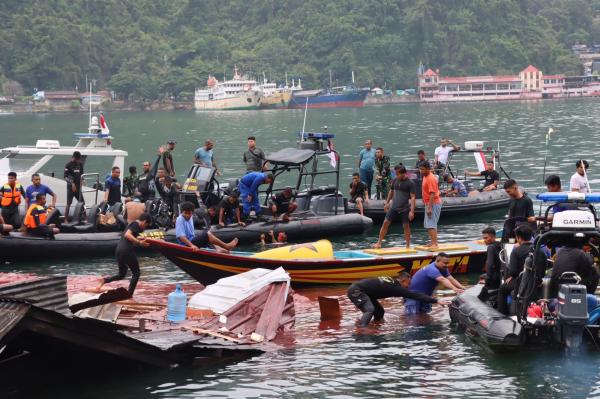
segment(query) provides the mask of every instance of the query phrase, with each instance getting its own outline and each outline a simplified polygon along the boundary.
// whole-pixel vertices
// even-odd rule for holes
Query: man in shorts
[[[359,173],[353,173],[352,180],[350,184],[350,188],[349,192],[350,196],[350,202],[355,203],[357,208],[362,216],[364,216],[364,208],[363,204],[368,202],[368,188],[366,184],[361,180]]]
[[[293,191],[291,187],[285,187],[283,191],[271,197],[270,203],[271,211],[276,220],[280,215],[282,220],[282,221],[286,222],[290,220],[290,216],[297,208],[297,204],[293,200]]]
[[[209,244],[214,246],[217,251],[226,253],[233,249],[238,244],[238,238],[234,238],[230,243],[225,243],[215,236],[206,228],[199,231],[199,234],[195,234],[193,218],[194,206],[191,202],[184,202],[181,206],[181,212],[176,221],[176,237],[179,244],[192,248],[193,250],[197,250],[202,247],[208,247]]]
[[[438,248],[437,233],[437,226],[441,213],[442,203],[437,178],[431,171],[430,164],[422,163],[419,168],[423,179],[422,186],[422,197],[425,207],[424,226],[428,231],[430,242],[427,246],[431,248]]]
[[[416,202],[416,188],[414,182],[408,178],[407,171],[403,165],[396,165],[394,169],[397,177],[392,183],[392,189],[388,194],[384,209],[386,213],[385,219],[379,233],[379,239],[373,248],[380,248],[383,240],[386,235],[390,225],[399,218],[402,222],[406,244],[406,248],[410,248],[410,240],[411,236],[410,223],[414,218]]]

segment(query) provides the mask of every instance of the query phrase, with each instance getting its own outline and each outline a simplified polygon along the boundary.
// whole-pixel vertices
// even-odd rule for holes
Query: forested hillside
[[[84,89],[86,76],[98,80],[98,88],[108,88],[130,99],[155,99],[191,91],[198,86],[203,86],[209,73],[221,79],[225,70],[231,78],[233,63],[254,77],[265,75],[281,82],[286,71],[289,77],[302,77],[304,87],[328,85],[330,69],[336,82],[342,84],[350,80],[351,69],[355,71],[358,84],[389,87],[414,87],[418,62],[438,68],[445,74],[516,73],[531,62],[547,73],[580,73],[578,59],[569,49],[576,43],[600,43],[600,20],[594,19],[600,8],[600,0],[208,0],[3,0],[0,4],[0,81],[14,80],[20,83],[28,95],[34,87],[42,89]]]

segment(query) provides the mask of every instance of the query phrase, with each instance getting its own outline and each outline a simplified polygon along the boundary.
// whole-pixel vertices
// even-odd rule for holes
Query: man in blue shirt
[[[118,166],[114,166],[111,171],[111,176],[108,177],[105,182],[105,187],[104,201],[108,203],[111,206],[118,202],[121,202],[121,190],[120,169]]]
[[[444,194],[447,197],[468,197],[468,193],[463,183],[457,179],[456,179],[451,175],[444,175],[444,181],[451,187],[445,191]]]
[[[32,175],[32,185],[28,186],[26,190],[26,198],[25,196],[27,210],[29,206],[36,203],[35,197],[39,194],[50,195],[52,196],[52,200],[50,208],[55,208],[56,201],[57,197],[55,193],[47,186],[41,183],[41,177],[36,173]]]
[[[372,147],[372,140],[366,140],[364,144],[364,148],[360,151],[359,156],[358,162],[360,177],[361,181],[366,184],[368,193],[368,197],[371,198],[371,189],[374,173],[375,155],[375,151]]]
[[[452,277],[448,269],[449,263],[449,257],[445,252],[440,252],[436,257],[434,262],[419,270],[412,278],[409,290],[431,296],[435,290],[438,284],[442,284],[446,288],[453,290],[457,295],[464,291],[464,287]],[[405,299],[405,311],[407,314],[426,313],[431,312],[431,305],[412,299]]]
[[[206,167],[212,167],[216,169],[216,174],[220,176],[213,154],[214,143],[211,139],[207,139],[204,146],[199,148],[195,151],[194,158],[194,163]]]
[[[176,238],[178,243],[196,250],[202,247],[206,247],[210,244],[214,246],[217,251],[226,253],[233,249],[238,244],[238,239],[234,238],[230,243],[225,243],[212,234],[208,229],[202,229],[196,236],[193,220],[194,205],[190,202],[184,202],[181,206],[181,213],[176,220]]]
[[[274,179],[272,173],[255,172],[251,172],[241,178],[238,186],[243,207],[243,213],[246,218],[253,209],[257,215],[261,212],[258,195],[258,187],[263,184],[271,184]]]

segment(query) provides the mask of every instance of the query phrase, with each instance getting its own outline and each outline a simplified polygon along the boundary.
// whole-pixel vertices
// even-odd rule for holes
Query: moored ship
[[[196,89],[194,105],[196,110],[237,110],[256,109],[260,106],[262,99],[262,92],[258,86],[256,81],[240,75],[237,69],[234,65],[234,74],[233,79],[220,82],[213,76],[209,76],[206,89]]]
[[[364,102],[369,90],[360,89],[353,86],[334,87],[328,90],[305,90],[294,92],[289,104],[289,108],[298,109],[302,109],[306,107],[311,108],[325,108],[348,107],[360,107],[364,106]]]

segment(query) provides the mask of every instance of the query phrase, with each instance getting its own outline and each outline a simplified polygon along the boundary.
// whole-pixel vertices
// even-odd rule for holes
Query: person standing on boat
[[[576,192],[589,193],[591,191],[587,177],[587,170],[589,167],[589,163],[585,160],[578,160],[576,163],[576,172],[572,176],[570,180],[570,192]]]
[[[247,173],[252,172],[260,172],[266,170],[267,164],[265,161],[265,155],[264,151],[256,146],[256,138],[253,136],[249,136],[247,140],[248,150],[244,152],[243,157],[243,161],[246,165]]]
[[[220,171],[219,171],[213,154],[214,142],[210,139],[206,139],[204,146],[200,147],[195,151],[194,158],[194,164],[198,164],[204,167],[213,167],[215,170],[217,175],[220,175]]]
[[[440,141],[440,146],[436,148],[434,152],[435,158],[435,165],[436,169],[444,169],[448,162],[450,152],[456,151],[460,150],[460,147],[456,145],[450,140],[446,138],[442,138]]]
[[[430,165],[426,163],[422,163],[419,169],[423,180],[422,183],[422,199],[425,206],[424,222],[424,226],[428,231],[430,242],[427,246],[433,248],[438,248],[437,231],[437,225],[441,214],[442,204],[437,177],[431,172]]]
[[[367,190],[368,198],[371,198],[371,188],[374,174],[375,154],[375,150],[372,149],[372,140],[366,140],[364,144],[364,148],[360,151],[359,155],[358,164],[360,176],[360,180],[366,184]]]
[[[170,216],[173,218],[175,214],[178,196],[178,190],[176,184],[174,184],[172,176],[167,175],[163,177],[163,182],[161,183],[158,176],[155,179],[155,185],[158,192],[163,201],[166,203],[169,210]]]
[[[484,177],[484,186],[481,190],[472,192],[474,193],[491,191],[497,189],[500,180],[500,176],[498,172],[494,170],[494,164],[491,160],[486,163],[486,170],[479,172],[471,172],[466,169],[464,171],[465,175],[474,177],[479,176]]]
[[[81,191],[81,177],[84,173],[84,159],[79,151],[75,151],[72,156],[71,161],[65,165],[64,174],[64,178],[67,183],[67,198],[65,210],[65,222],[69,221],[69,216],[70,207],[74,198],[78,202],[83,202],[84,200]]]
[[[357,208],[362,216],[364,216],[364,204],[368,203],[368,189],[365,183],[361,179],[359,173],[354,173],[353,176],[352,181],[350,184],[350,188],[349,192],[350,196],[350,202],[355,203]]]
[[[117,246],[116,255],[119,270],[118,274],[109,277],[105,277],[101,280],[101,284],[96,288],[99,292],[103,285],[115,281],[121,280],[125,278],[127,273],[127,269],[131,269],[132,275],[128,289],[131,298],[132,297],[141,274],[139,263],[135,250],[135,246],[148,247],[149,245],[144,238],[138,238],[145,229],[150,226],[152,221],[151,216],[147,213],[142,213],[138,218],[127,226]]]
[[[37,194],[35,198],[35,203],[31,205],[28,209],[24,219],[24,225],[26,228],[26,232],[31,235],[49,238],[53,238],[55,234],[59,234],[59,229],[53,224],[47,225],[46,222],[47,217],[46,198],[45,194]]]
[[[123,180],[123,197],[133,197],[137,190],[138,182],[139,178],[137,174],[137,170],[136,166],[129,166],[129,176],[126,176]]]
[[[376,199],[385,199],[387,198],[390,187],[391,178],[390,161],[389,157],[385,155],[382,147],[378,147],[376,150],[375,165],[376,194]]]
[[[416,169],[419,169],[421,163],[426,163],[430,165],[430,169],[431,167],[431,163],[426,157],[425,151],[423,150],[419,150],[417,153],[417,160],[415,166]]]
[[[155,162],[154,168],[151,169],[150,162],[146,160],[143,164],[143,172],[138,178],[137,190],[136,194],[140,197],[141,202],[144,203],[149,200],[154,200],[156,193],[156,188],[154,178],[160,157],[159,156]]]
[[[52,195],[52,202],[49,208],[55,208],[57,197],[55,193],[47,186],[41,183],[41,178],[39,174],[36,173],[32,175],[32,184],[26,188],[26,206],[28,209],[30,205],[36,203],[35,199],[38,194]]]
[[[21,198],[26,198],[25,190],[20,183],[16,181],[17,175],[15,172],[8,172],[8,181],[0,189],[0,197],[1,215],[7,223],[17,228],[21,225],[19,214],[19,206],[21,202]]]
[[[243,211],[244,217],[248,217],[253,210],[257,216],[262,212],[261,211],[258,194],[258,187],[263,184],[271,185],[274,179],[272,173],[255,172],[251,172],[242,177],[239,182],[238,188],[240,192],[240,198],[242,199]]]
[[[194,205],[190,202],[184,202],[181,206],[181,214],[177,217],[176,224],[176,237],[179,244],[189,247],[195,250],[212,244],[218,252],[229,252],[238,244],[238,238],[234,238],[230,243],[225,243],[212,234],[207,228],[200,230],[198,235],[195,233],[193,219]]]
[[[402,222],[404,232],[404,236],[406,244],[406,248],[410,248],[411,233],[410,224],[414,219],[416,204],[416,187],[414,182],[408,178],[407,171],[403,165],[396,165],[395,168],[397,178],[393,181],[391,189],[387,197],[384,209],[386,213],[385,219],[379,233],[379,239],[373,248],[380,248],[390,226],[399,217]]]
[[[536,219],[533,208],[533,203],[531,199],[521,191],[516,181],[512,179],[510,179],[504,182],[504,189],[505,191],[511,199],[509,205],[508,216],[505,222],[502,240],[506,241],[510,238],[514,237],[515,228],[524,223],[529,223],[534,224]]]
[[[104,197],[104,201],[108,203],[109,206],[112,206],[118,202],[121,202],[121,188],[120,169],[118,166],[114,166],[111,170],[111,175],[106,179],[104,188],[105,190]]]
[[[351,284],[347,291],[348,298],[363,314],[359,323],[360,327],[367,327],[373,317],[375,322],[382,320],[385,312],[378,300],[393,297],[400,297],[407,298],[429,304],[438,303],[437,299],[427,295],[413,291],[408,288],[411,282],[411,278],[409,274],[405,272],[401,272],[396,278],[386,276],[382,277],[362,279]]]
[[[409,286],[411,291],[431,296],[439,284],[453,291],[457,294],[463,293],[465,288],[457,281],[453,277],[448,270],[449,262],[449,257],[445,252],[441,252],[436,255],[435,261],[417,271],[414,275]],[[431,311],[431,305],[415,299],[405,299],[405,312],[408,314],[427,313]]]
[[[496,241],[496,231],[491,227],[487,227],[482,232],[482,238],[484,243],[487,247],[485,266],[486,271],[485,278],[485,284],[478,297],[483,302],[487,301],[489,297],[488,293],[489,291],[498,289],[501,283],[501,265],[500,254],[502,247],[500,243]]]
[[[164,146],[159,147],[159,153],[161,157],[163,162],[163,166],[167,174],[172,177],[175,177],[175,173],[173,160],[172,153],[174,151],[176,144],[176,140],[169,140],[166,147]]]

